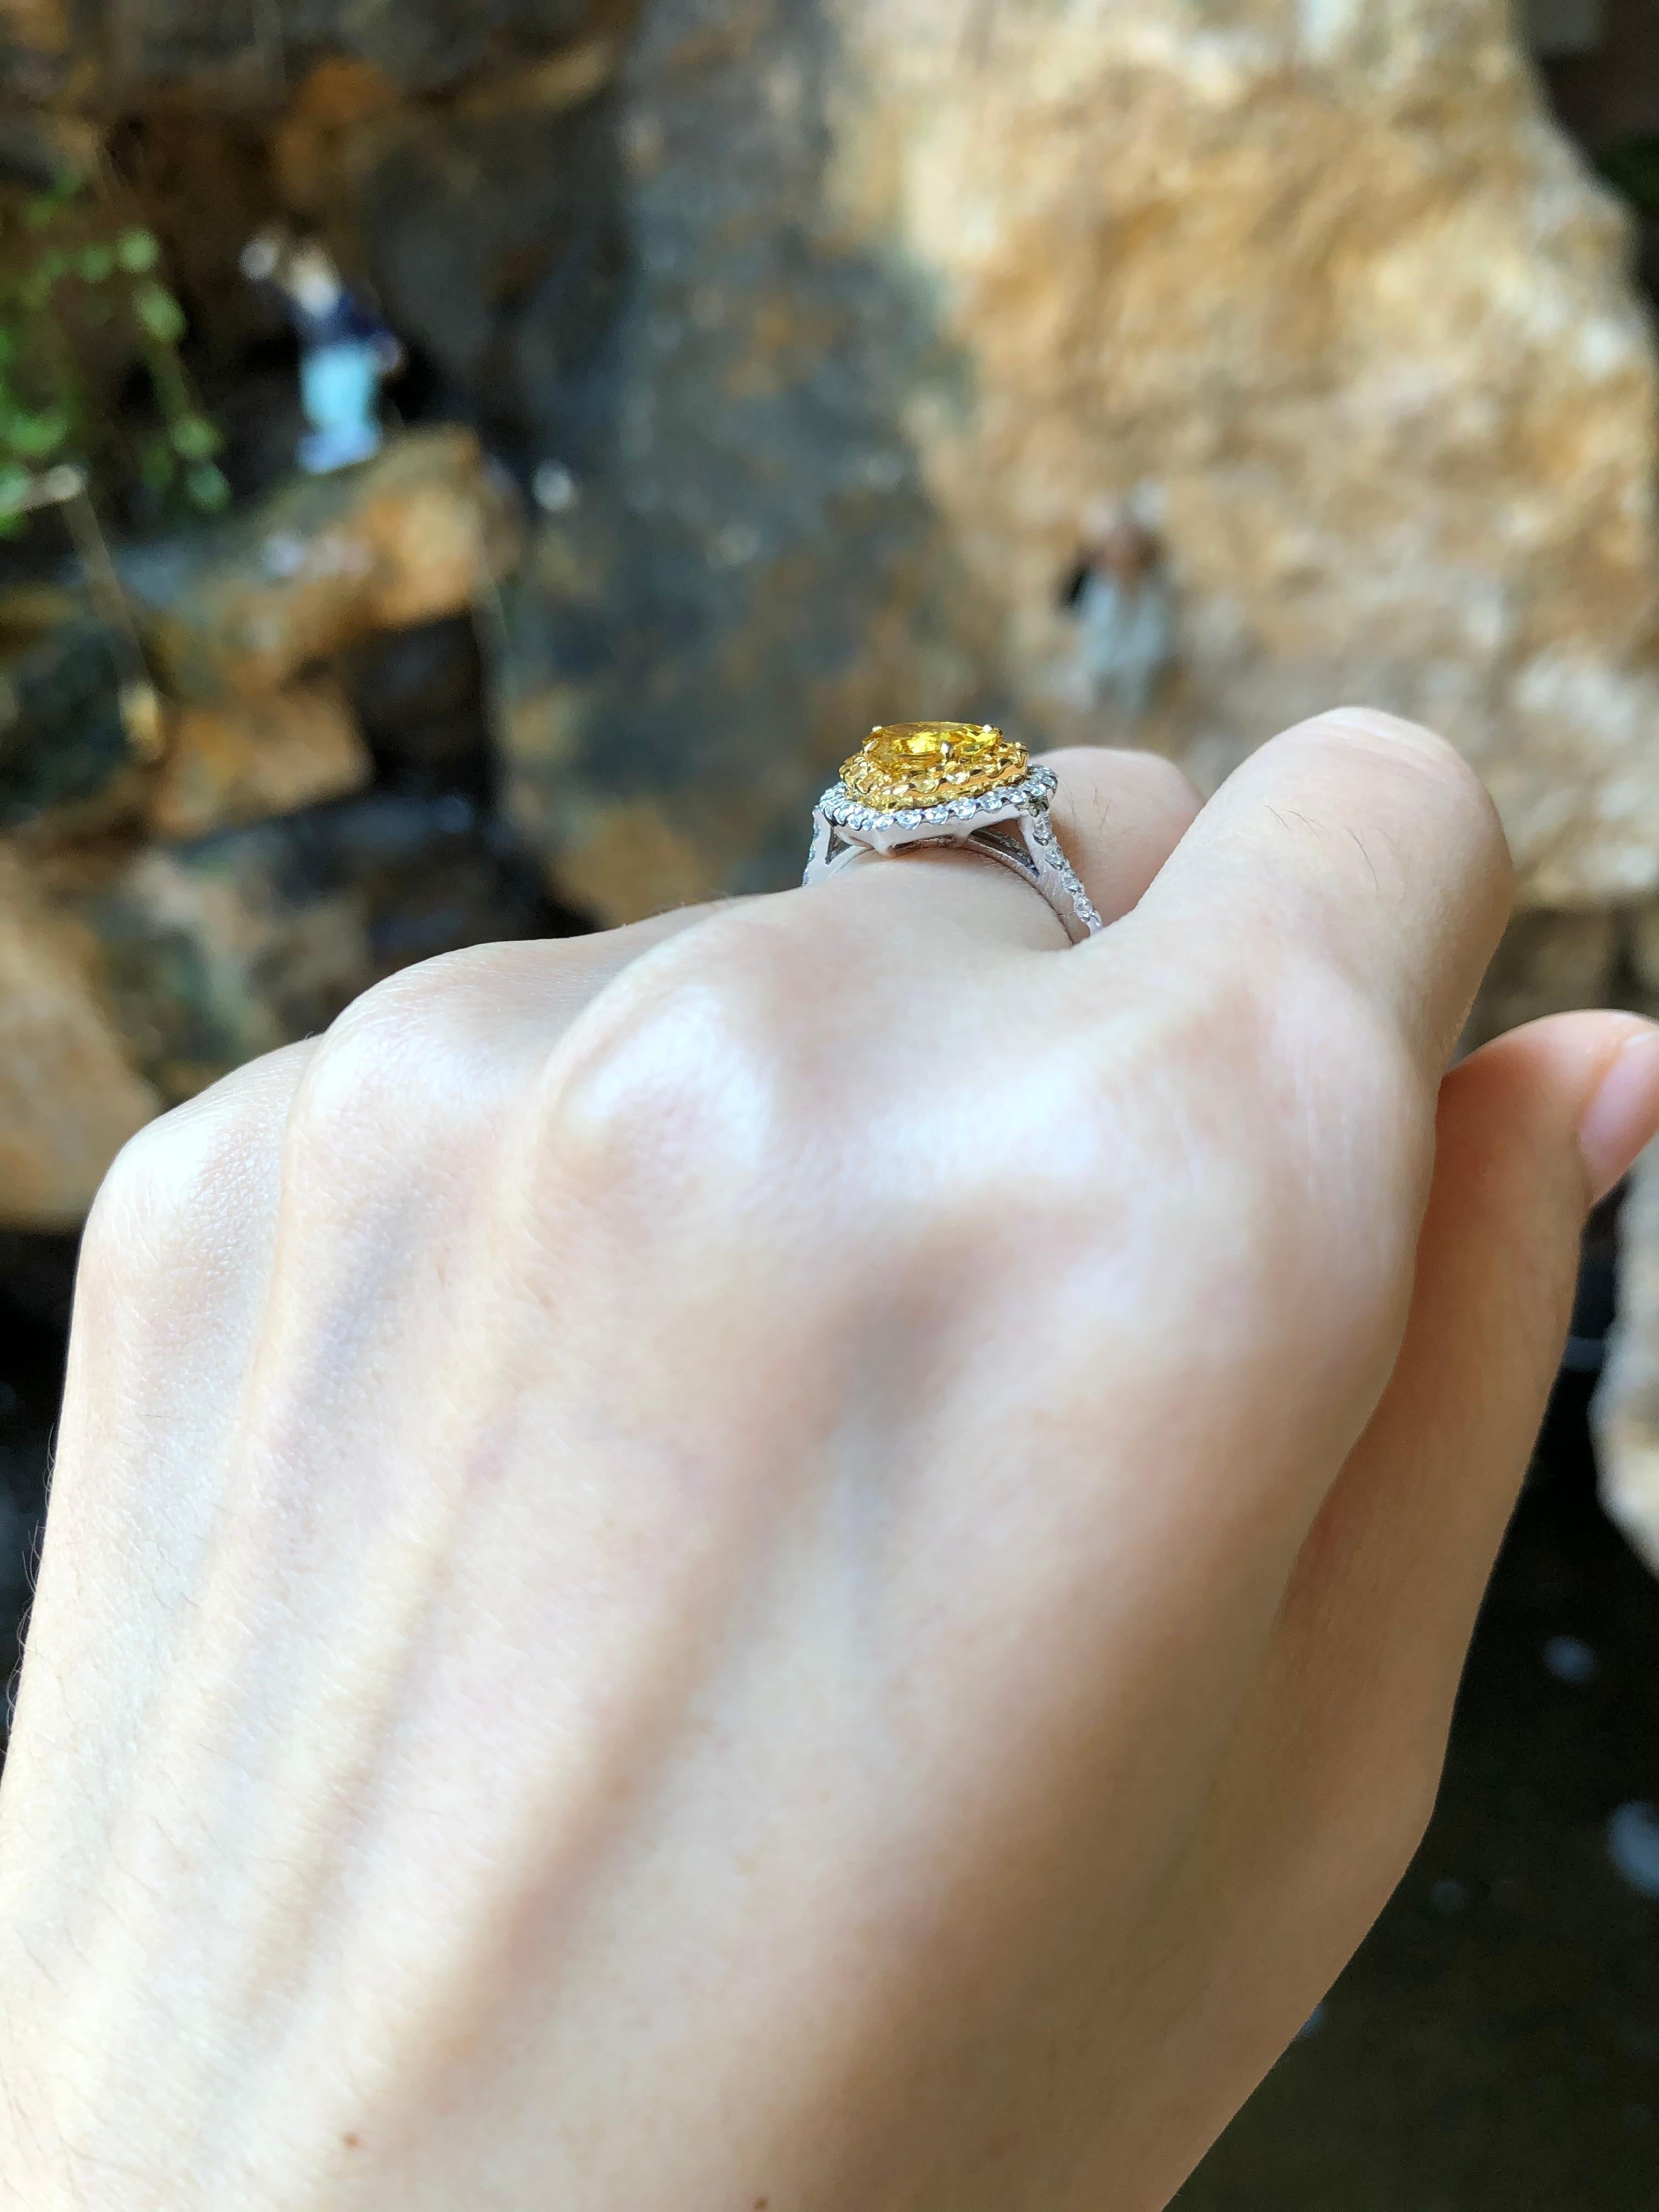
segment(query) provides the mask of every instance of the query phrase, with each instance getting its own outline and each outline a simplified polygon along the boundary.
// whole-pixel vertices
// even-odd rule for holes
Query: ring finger
[[[1073,747],[1044,757],[1060,780],[1052,816],[1062,848],[1108,926],[1133,911],[1196,818],[1203,803],[1195,787],[1174,763],[1149,752]],[[930,927],[999,934],[1011,949],[1056,950],[1065,943],[1060,924],[1013,872],[987,860],[970,845],[918,846],[896,856],[901,866],[868,855],[814,889],[813,898],[841,897],[843,914],[873,916],[879,907],[884,928],[896,911],[904,915],[910,933]]]

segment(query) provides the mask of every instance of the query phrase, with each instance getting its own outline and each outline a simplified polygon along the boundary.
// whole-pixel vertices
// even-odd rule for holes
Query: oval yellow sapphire
[[[842,781],[848,793],[860,804],[885,811],[937,805],[1021,781],[1030,766],[1027,750],[994,726],[930,721],[878,726],[842,770]]]

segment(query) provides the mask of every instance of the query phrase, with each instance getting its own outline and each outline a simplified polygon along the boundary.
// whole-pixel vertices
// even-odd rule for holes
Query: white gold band
[[[1081,882],[1066,857],[1052,823],[1049,807],[1059,781],[1047,768],[1035,768],[1018,784],[933,806],[886,813],[860,805],[840,783],[824,794],[815,811],[813,843],[805,880],[809,886],[837,873],[867,853],[890,858],[915,849],[945,846],[975,851],[1014,873],[1045,898],[1073,944],[1080,943],[1105,927]]]

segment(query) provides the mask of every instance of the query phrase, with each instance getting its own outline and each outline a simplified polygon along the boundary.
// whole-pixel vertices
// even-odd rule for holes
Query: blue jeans
[[[379,349],[372,342],[348,341],[307,350],[302,356],[301,368],[301,398],[305,414],[313,428],[300,447],[300,464],[308,473],[323,474],[368,459],[380,450],[382,440],[378,412],[382,365]]]

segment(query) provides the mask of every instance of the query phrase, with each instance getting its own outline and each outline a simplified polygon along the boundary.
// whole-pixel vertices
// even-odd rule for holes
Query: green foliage
[[[45,471],[68,465],[82,471],[95,495],[106,498],[131,482],[143,485],[155,497],[204,514],[222,510],[231,494],[217,462],[222,435],[203,411],[179,355],[187,326],[185,313],[162,277],[162,249],[155,234],[112,210],[76,179],[15,206],[0,209],[0,536],[22,530]],[[110,402],[112,392],[136,361],[147,373],[153,404],[153,428],[125,422]]]

